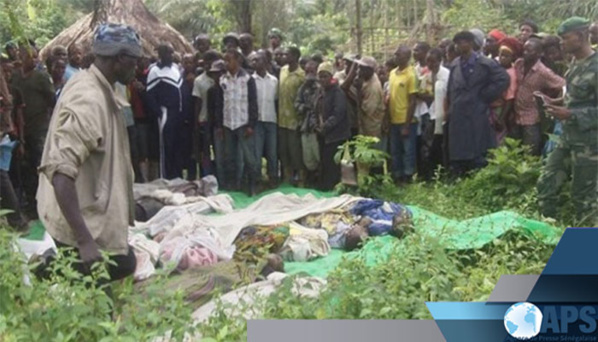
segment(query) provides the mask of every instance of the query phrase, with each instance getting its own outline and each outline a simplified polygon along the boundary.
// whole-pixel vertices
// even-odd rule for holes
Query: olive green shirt
[[[88,70],[80,71],[67,82],[53,113],[41,161],[38,191],[37,195],[39,217],[50,235],[61,243],[77,247],[75,235],[63,215],[57,202],[52,184],[53,176],[58,172],[74,179],[82,216],[94,240],[102,250],[118,254],[128,254],[128,227],[134,223],[133,175],[127,129],[113,86],[94,65]]]
[[[565,75],[567,83],[567,92],[565,98],[565,104],[570,110],[572,115],[570,119],[564,121],[562,141],[574,144],[589,144],[598,148],[598,53],[594,52],[590,57],[580,61],[574,61]]]
[[[25,137],[34,137],[45,136],[50,120],[50,113],[55,100],[55,93],[51,78],[45,71],[33,70],[28,76],[24,76],[21,72],[14,72],[12,81],[13,87],[19,90],[22,95],[25,106],[23,110],[25,127],[24,128]]]
[[[305,72],[299,67],[294,71],[290,73],[288,65],[281,68],[279,85],[278,124],[279,127],[293,130],[297,130],[303,121],[296,109],[294,105],[298,94],[299,89],[305,80]]]

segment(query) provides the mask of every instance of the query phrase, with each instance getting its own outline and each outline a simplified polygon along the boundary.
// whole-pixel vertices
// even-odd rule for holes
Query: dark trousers
[[[26,142],[25,146],[26,154],[24,160],[25,164],[22,167],[23,186],[28,205],[27,208],[31,215],[37,218],[37,208],[36,195],[39,181],[37,169],[40,165],[42,155],[45,141],[46,134],[44,133],[29,137],[26,137]]]
[[[109,258],[114,264],[109,263],[107,266],[107,270],[110,278],[110,282],[119,280],[131,275],[134,274],[136,266],[136,258],[132,247],[130,245],[129,250],[127,255],[114,255]],[[90,273],[80,260],[81,260],[79,252],[76,248],[70,249],[72,247],[58,241],[54,240],[56,245],[59,250],[64,250],[68,256],[73,256],[77,261],[72,264],[73,269],[84,276],[90,275]],[[36,273],[39,278],[48,279],[50,275],[50,266],[55,260],[53,256],[47,259],[44,265],[41,266]],[[100,281],[98,285],[102,285],[105,281]]]
[[[193,153],[194,149],[195,123],[192,121],[187,121],[187,120],[181,123],[181,127],[178,144],[179,156],[180,170],[187,170],[187,180],[191,181],[196,180],[197,174],[197,162]]]
[[[214,174],[214,166],[211,159],[211,147],[213,144],[213,133],[211,125],[206,122],[200,124],[196,131],[197,141],[198,144],[197,149],[196,158],[199,163],[200,169],[200,175],[202,178],[206,176]]]
[[[180,158],[180,148],[181,124],[176,116],[178,114],[173,111],[168,111],[163,126],[160,131],[160,148],[160,157],[161,177],[169,180],[182,177],[182,172]]]
[[[431,179],[434,174],[436,164],[432,160],[432,147],[434,140],[434,136],[435,120],[431,120],[429,114],[426,114],[420,117],[421,133],[417,138],[417,156],[416,163],[418,176],[419,176],[426,180]]]
[[[140,162],[139,155],[137,140],[138,140],[137,133],[137,128],[133,125],[127,127],[128,134],[129,138],[130,151],[131,161],[133,167],[135,179],[135,183],[144,183],[145,181],[142,176],[140,171],[139,162]]]
[[[0,209],[6,209],[11,210],[14,212],[7,215],[7,218],[9,225],[15,228],[20,229],[25,227],[27,223],[22,213],[20,208],[20,204],[13,187],[8,172],[0,169],[0,192],[1,204]]]
[[[324,141],[320,141],[320,183],[319,190],[324,191],[328,191],[333,190],[336,185],[341,182],[341,176],[340,165],[336,164],[334,160],[334,157],[338,150],[339,147],[346,142],[344,141],[335,142],[326,144]]]
[[[516,139],[521,140],[523,145],[529,146],[531,150],[531,154],[538,157],[541,153],[543,145],[542,142],[542,138],[541,123],[532,125],[524,126],[520,125],[516,125],[511,132],[511,136]]]
[[[430,150],[429,159],[431,170],[433,175],[439,165],[444,165],[443,159],[443,143],[444,137],[440,134],[435,134],[432,143]]]
[[[488,163],[485,157],[479,157],[471,160],[454,160],[450,162],[450,167],[452,175],[457,177],[464,176],[468,173],[475,170],[485,167]]]

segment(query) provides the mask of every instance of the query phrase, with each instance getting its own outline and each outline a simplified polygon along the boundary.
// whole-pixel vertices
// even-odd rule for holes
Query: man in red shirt
[[[514,66],[516,73],[518,86],[515,101],[516,125],[513,130],[512,136],[522,140],[523,144],[530,146],[532,154],[540,156],[542,144],[541,121],[534,94],[536,92],[540,92],[552,97],[556,97],[565,84],[565,80],[556,74],[542,63],[540,59],[543,51],[541,39],[531,38],[524,44],[523,58],[516,61]]]

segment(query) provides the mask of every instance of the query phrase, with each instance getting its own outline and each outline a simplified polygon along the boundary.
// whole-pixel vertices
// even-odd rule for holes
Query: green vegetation
[[[555,246],[539,242],[532,237],[515,231],[503,236],[481,249],[455,252],[445,249],[437,239],[415,233],[393,243],[390,253],[373,265],[362,252],[354,258],[344,260],[328,277],[328,285],[317,300],[293,295],[291,276],[270,298],[257,300],[252,306],[263,312],[263,318],[294,319],[430,319],[424,301],[484,301],[502,274],[540,274]],[[82,284],[70,283],[78,276],[67,270],[68,259],[63,258],[55,269],[65,277],[54,277],[57,285],[32,279],[34,287],[22,284],[23,270],[15,272],[21,260],[11,249],[9,235],[2,233],[0,239],[0,333],[4,341],[54,339],[58,341],[93,340],[146,340],[174,328],[174,337],[181,337],[190,328],[189,309],[184,306],[182,293],[164,291],[164,274],[154,280],[148,293],[142,295],[134,291],[130,281],[115,287],[115,320],[110,319],[109,310],[111,302],[101,289],[93,286],[89,277]],[[417,183],[401,188],[391,187],[368,189],[381,198],[419,206],[449,218],[466,219],[509,208],[529,217],[537,217],[534,191],[541,160],[525,155],[525,149],[510,139],[505,146],[493,151],[489,166],[465,179],[444,180],[439,172],[436,180],[428,183]],[[230,315],[228,305],[219,303],[215,314],[208,322],[197,327],[206,341],[246,341],[246,321],[238,314]],[[236,313],[246,312],[250,307],[242,303],[234,307]],[[568,219],[566,206],[560,221]]]
[[[500,277],[505,274],[540,274],[555,246],[542,243],[530,236],[516,231],[507,234],[481,249],[455,252],[445,249],[436,238],[427,237],[416,233],[394,243],[388,256],[373,266],[362,252],[357,258],[345,259],[328,278],[328,285],[317,300],[295,296],[292,291],[292,278],[266,301],[257,301],[266,318],[275,319],[431,319],[430,315],[425,305],[425,301],[482,301],[486,300]],[[390,187],[377,187],[364,189],[366,193],[375,192],[379,198],[419,206],[440,215],[455,219],[467,219],[502,210],[513,210],[531,218],[541,219],[537,213],[535,186],[539,174],[541,161],[526,154],[527,150],[516,141],[508,139],[504,146],[492,151],[489,166],[463,179],[453,180],[444,179],[440,170],[435,180],[429,183],[419,182],[402,188]],[[217,314],[210,322],[208,336],[224,331],[227,341],[246,341],[245,320],[221,314],[229,308],[222,303]],[[572,220],[566,205],[561,211],[561,227],[571,226]]]
[[[146,341],[170,331],[173,337],[181,340],[185,332],[190,330],[189,322],[190,310],[184,303],[182,293],[168,290],[164,285],[167,273],[159,274],[143,292],[135,291],[131,279],[113,286],[113,296],[107,295],[104,287],[96,285],[97,281],[107,277],[105,265],[95,264],[94,276],[82,277],[70,268],[75,258],[60,254],[52,267],[50,279],[42,281],[37,279],[30,271],[35,265],[27,266],[19,253],[15,253],[15,236],[7,232],[7,227],[0,227],[0,340],[5,342],[26,341]]]
[[[149,10],[179,31],[190,40],[199,33],[210,33],[214,39],[214,46],[218,47],[220,38],[228,31],[250,31],[254,34],[256,46],[267,46],[267,31],[276,26],[284,32],[286,42],[300,46],[304,54],[320,52],[330,57],[335,50],[357,52],[357,9],[356,0],[143,0]],[[399,41],[410,39],[423,39],[432,42],[461,30],[476,27],[484,29],[500,28],[509,34],[517,33],[519,22],[527,18],[535,20],[544,32],[553,33],[558,23],[568,16],[576,15],[594,18],[598,15],[598,8],[593,0],[581,0],[573,2],[565,2],[553,0],[437,0],[433,1],[421,0],[361,0],[361,13],[363,53],[380,58],[389,57]],[[104,0],[30,0],[24,1],[0,0],[0,43],[4,44],[21,34],[36,41],[40,47],[85,14],[89,13]]]

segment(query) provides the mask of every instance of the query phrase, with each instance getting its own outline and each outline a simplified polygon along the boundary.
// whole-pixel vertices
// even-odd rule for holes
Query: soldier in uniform
[[[568,159],[571,163],[572,179],[571,194],[576,210],[578,225],[596,225],[598,221],[598,103],[598,55],[591,47],[589,40],[590,21],[584,18],[572,17],[563,22],[558,29],[558,33],[561,37],[563,50],[575,58],[565,76],[567,83],[566,96],[562,99],[553,99],[545,98],[546,113],[563,122],[563,133],[555,149],[549,156],[537,184],[539,205],[543,215],[547,217],[555,217],[557,210],[557,202],[560,189],[568,178]]]

